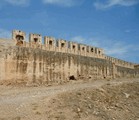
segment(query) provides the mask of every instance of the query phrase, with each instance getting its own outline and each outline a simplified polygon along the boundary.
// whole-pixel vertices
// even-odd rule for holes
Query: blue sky
[[[0,0],[0,38],[5,37],[9,38],[11,34],[9,33],[14,29],[19,29],[25,31],[27,34],[32,33],[39,33],[45,36],[53,36],[56,38],[62,38],[66,40],[70,40],[102,48],[104,48],[106,54],[114,57],[137,63],[139,63],[139,4],[139,0]]]

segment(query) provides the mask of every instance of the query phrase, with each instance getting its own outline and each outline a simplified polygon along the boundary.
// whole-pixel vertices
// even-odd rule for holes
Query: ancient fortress
[[[55,38],[51,37],[44,37],[44,44],[42,44],[42,36],[38,34],[29,34],[29,42],[26,41],[26,33],[18,30],[14,30],[12,34],[12,39],[10,40],[4,39],[0,39],[0,81],[5,80],[11,80],[31,82],[34,81],[41,84],[42,83],[50,84],[57,83],[61,83],[66,82],[71,79],[85,79],[83,80],[90,79],[106,79],[123,78],[139,77],[139,65],[105,55],[104,50],[100,48],[90,46],[67,41],[62,39],[55,40]]]

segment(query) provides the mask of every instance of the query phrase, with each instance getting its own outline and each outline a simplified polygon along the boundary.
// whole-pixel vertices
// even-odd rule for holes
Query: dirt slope
[[[42,86],[40,87],[30,87],[0,86],[0,120],[139,120],[139,80],[137,79],[132,80],[128,79],[121,80],[103,81],[101,80],[97,81],[77,82],[71,83],[64,85],[49,87]]]

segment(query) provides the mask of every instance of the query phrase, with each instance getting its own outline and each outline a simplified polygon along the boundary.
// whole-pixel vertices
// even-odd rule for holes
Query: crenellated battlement
[[[33,44],[37,44],[41,45],[42,43],[42,36],[39,34],[35,34],[31,33],[29,36],[29,42]]]
[[[105,59],[110,61],[118,66],[121,66],[129,68],[134,68],[136,64],[122,60],[120,60],[120,59],[108,56],[105,55]]]
[[[13,30],[13,35],[12,39],[16,42],[16,45],[26,47],[36,48],[52,51],[58,52],[62,52],[74,54],[79,55],[93,57],[100,58],[104,59],[105,58],[104,55],[104,50],[100,48],[89,46],[84,44],[80,44],[75,42],[68,41],[61,39],[56,39],[53,37],[45,36],[43,40],[42,37],[40,34],[29,34],[29,42],[27,42],[26,37],[26,33],[22,31],[18,30]],[[43,42],[44,39],[44,44],[42,44]]]
[[[105,59],[112,62],[113,63],[118,66],[120,66],[130,68],[134,68],[136,64],[131,63],[126,61],[111,57],[104,54],[104,50],[101,48],[99,48],[92,46],[87,45],[74,42],[70,41],[68,41],[61,39],[57,39],[53,37],[47,36],[46,35],[43,40],[43,37],[39,34],[32,34],[34,33],[29,34],[29,42],[27,42],[26,35],[26,33],[22,31],[18,30],[13,30],[12,34],[12,38],[15,42],[17,46],[27,47],[34,48],[42,49],[47,51],[51,51],[65,53],[73,54],[78,55],[90,57],[96,58]]]

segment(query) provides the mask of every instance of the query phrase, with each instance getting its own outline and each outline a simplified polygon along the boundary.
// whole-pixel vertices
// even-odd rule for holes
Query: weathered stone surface
[[[69,46],[65,40],[59,40],[58,42],[58,46],[54,44],[54,37],[52,40],[48,36],[47,40],[45,37],[45,45],[41,45],[39,41],[39,43],[35,42],[33,42],[33,38],[32,38],[30,43],[25,42],[25,40],[19,39],[23,44],[18,45],[19,41],[19,40],[16,40],[16,35],[18,35],[18,32],[14,31],[13,34],[16,33],[13,40],[10,40],[0,39],[0,81],[5,80],[22,81],[22,80],[27,83],[31,82],[35,82],[39,84],[57,84],[66,82],[70,79],[71,75],[75,79],[87,78],[96,79],[106,79],[126,77],[139,77],[139,71],[138,67],[133,67],[138,65],[135,64],[120,60],[115,58],[109,57],[103,54],[102,49],[98,49],[84,45],[80,45],[80,48],[77,48],[79,44],[78,44],[71,42],[70,41]],[[22,35],[23,32],[20,31],[19,33]],[[24,39],[25,37],[25,32],[23,37]],[[95,49],[96,53],[94,53],[93,49],[94,51]]]
[[[1,39],[0,40],[0,52],[3,52],[4,49],[7,49],[11,46],[15,46],[15,42],[13,40]]]

